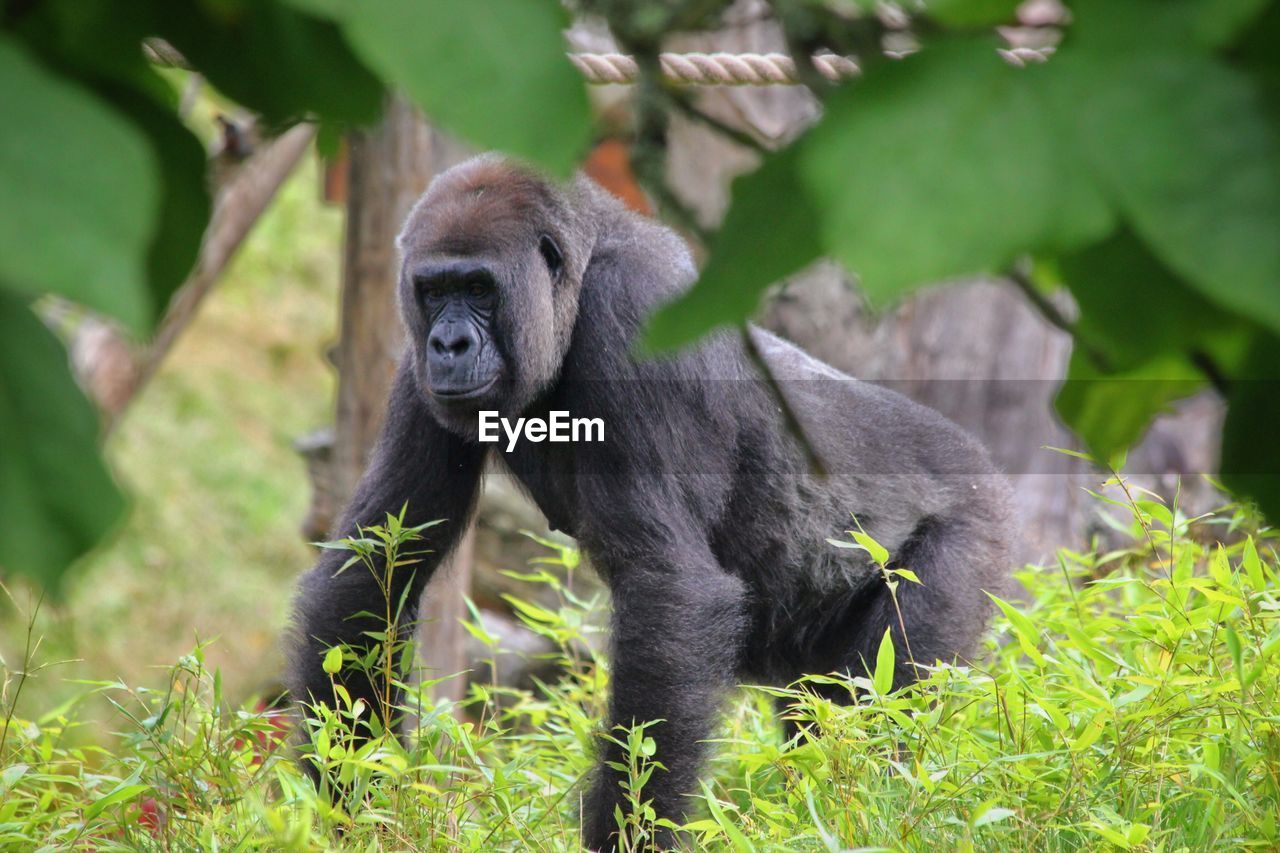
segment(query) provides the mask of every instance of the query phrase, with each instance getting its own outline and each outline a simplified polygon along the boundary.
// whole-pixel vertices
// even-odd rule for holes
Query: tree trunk
[[[340,339],[335,358],[339,374],[336,419],[330,476],[336,504],[344,504],[355,488],[380,429],[391,380],[404,343],[396,300],[399,260],[394,241],[409,210],[434,175],[463,157],[464,152],[432,129],[402,97],[391,98],[381,124],[370,130],[351,133],[348,183],[347,222]],[[423,597],[417,657],[433,678],[466,669],[466,644],[458,621],[466,614],[461,595],[470,587],[472,535],[468,534],[430,583]],[[459,678],[438,685],[434,695],[459,699],[465,686]]]

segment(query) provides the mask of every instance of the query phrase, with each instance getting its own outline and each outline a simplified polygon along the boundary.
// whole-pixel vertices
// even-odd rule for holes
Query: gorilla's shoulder
[[[580,177],[573,187],[578,209],[592,220],[597,234],[587,271],[588,285],[600,282],[612,290],[625,289],[643,301],[646,295],[666,300],[689,288],[698,276],[689,246],[675,231],[658,221],[629,209],[618,199],[586,177]]]

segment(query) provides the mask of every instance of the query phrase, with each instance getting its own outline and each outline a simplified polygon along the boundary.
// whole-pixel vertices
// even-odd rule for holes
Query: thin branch
[[[1109,359],[1097,344],[1084,338],[1080,332],[1077,324],[1069,320],[1054,303],[1050,300],[1021,271],[1013,270],[1006,273],[1005,277],[1014,284],[1050,324],[1072,336],[1073,340],[1098,369],[1108,373],[1115,369]],[[1213,388],[1224,398],[1228,397],[1231,389],[1231,381],[1207,352],[1197,348],[1188,352],[1188,361],[1202,373]]]
[[[265,145],[247,161],[240,165],[218,192],[195,266],[168,306],[154,338],[135,359],[130,354],[132,348],[114,326],[106,326],[106,345],[126,354],[129,364],[86,364],[79,377],[103,410],[105,428],[109,433],[118,422],[123,411],[152,377],[173,345],[187,327],[203,300],[216,284],[228,263],[308,148],[315,132],[314,124],[296,126]],[[86,321],[86,333],[102,328],[103,324]],[[97,373],[110,367],[110,373]]]
[[[1027,275],[1017,270],[1010,270],[1005,273],[1005,277],[1014,284],[1050,324],[1076,338],[1078,334],[1075,323],[1068,319],[1054,303],[1037,288]]]
[[[669,101],[681,114],[694,121],[702,124],[735,143],[762,156],[769,154],[769,149],[747,132],[731,126],[695,107],[683,93],[668,92]]]
[[[794,410],[787,399],[780,384],[757,345],[751,333],[749,325],[743,324],[740,333],[744,348],[750,360],[757,368],[764,379],[767,387],[781,411],[786,428],[798,441],[810,469],[813,474],[820,479],[826,479],[828,475],[827,468],[803,428]]]
[[[1228,398],[1232,389],[1232,382],[1222,371],[1220,367],[1206,351],[1196,348],[1189,353],[1189,361],[1203,373],[1213,388],[1224,398]]]

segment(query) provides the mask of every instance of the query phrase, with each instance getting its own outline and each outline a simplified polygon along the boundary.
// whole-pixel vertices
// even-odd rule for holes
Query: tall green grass
[[[1107,553],[1060,552],[1056,564],[1020,571],[1026,598],[999,604],[987,645],[973,666],[939,666],[918,686],[886,694],[888,655],[868,679],[813,678],[848,689],[848,706],[818,698],[801,683],[788,690],[748,687],[734,698],[685,839],[691,848],[753,850],[1114,848],[1164,850],[1280,846],[1280,592],[1275,535],[1238,507],[1191,520],[1161,501],[1114,483],[1130,544]],[[571,849],[576,843],[578,798],[601,735],[626,743],[633,810],[620,818],[632,846],[641,847],[653,826],[642,783],[657,771],[645,731],[599,732],[608,668],[582,640],[603,602],[576,597],[571,581],[578,555],[566,548],[524,577],[555,589],[560,606],[516,605],[525,624],[557,641],[565,678],[532,691],[478,685],[460,706],[429,699],[430,682],[412,687],[404,703],[421,721],[407,746],[386,735],[356,740],[370,714],[343,703],[314,723],[306,750],[342,783],[336,805],[317,795],[281,742],[280,714],[230,706],[200,647],[177,663],[161,690],[140,690],[118,683],[83,684],[76,700],[22,719],[12,713],[23,676],[38,660],[6,662],[0,754],[0,846],[111,849]],[[122,738],[115,750],[76,745],[79,701],[88,696],[109,697]],[[814,725],[786,743],[772,709],[780,692],[796,703],[795,715]],[[362,537],[372,544],[396,540],[407,554],[414,533],[389,522]],[[339,651],[331,655],[330,670],[360,664]],[[469,630],[496,650],[497,641],[474,621]]]

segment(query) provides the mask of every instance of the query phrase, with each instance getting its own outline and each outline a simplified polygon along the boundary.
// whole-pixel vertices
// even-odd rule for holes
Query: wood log
[[[349,134],[347,220],[339,345],[336,357],[339,377],[330,480],[335,505],[342,505],[353,492],[381,428],[390,383],[404,343],[396,300],[399,260],[394,241],[409,210],[434,175],[466,156],[467,152],[432,128],[403,97],[393,96],[378,126]],[[469,532],[424,592],[418,638],[418,660],[428,678],[460,672],[467,668],[465,635],[458,621],[466,614],[462,596],[470,584],[473,535]],[[436,686],[436,697],[461,698],[465,689],[465,679],[453,679]]]

